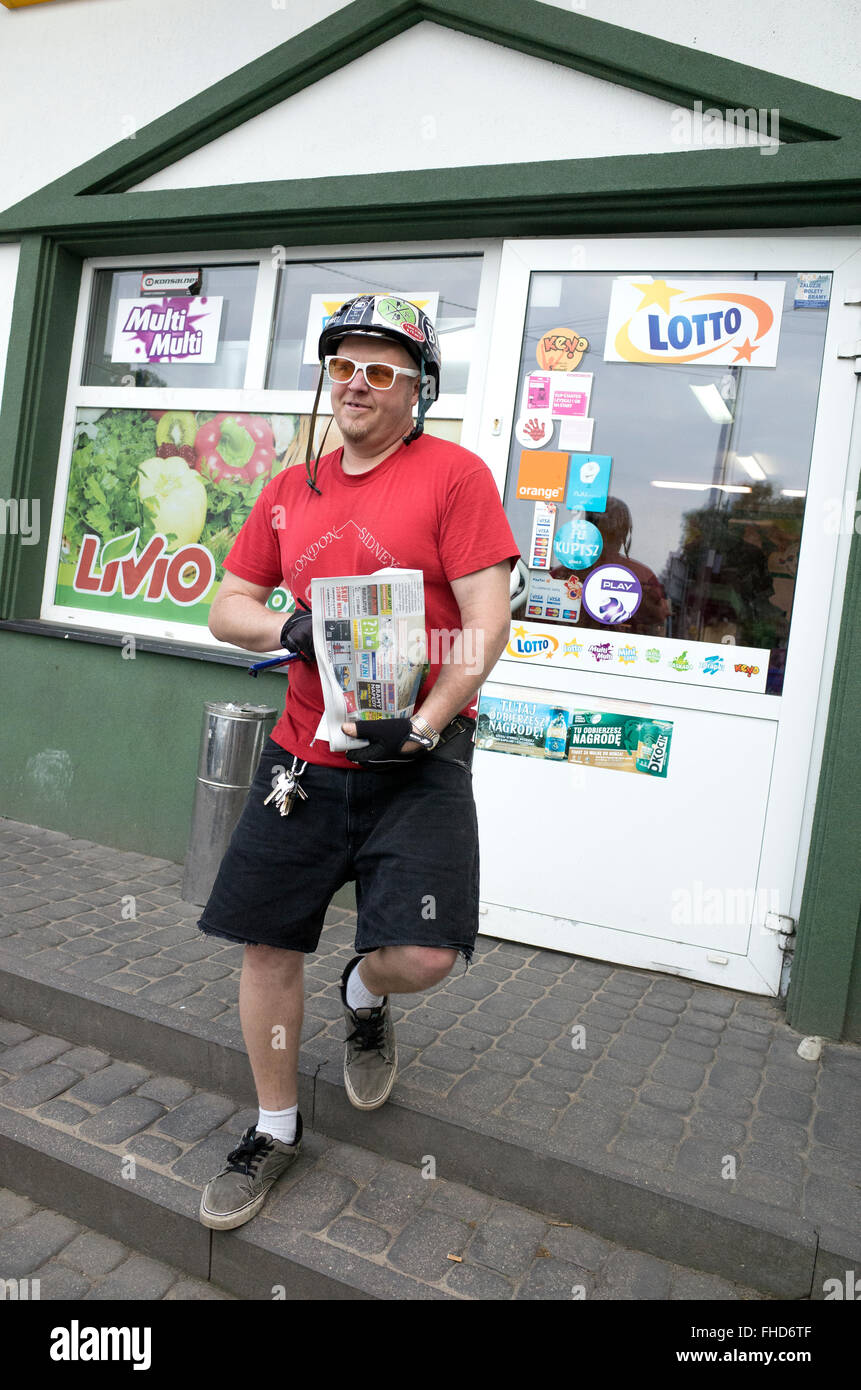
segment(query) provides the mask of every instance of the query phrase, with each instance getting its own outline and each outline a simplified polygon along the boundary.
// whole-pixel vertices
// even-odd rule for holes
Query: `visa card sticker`
[[[553,534],[556,521],[556,505],[552,503],[535,502],[529,562],[530,569],[549,569],[551,564]]]

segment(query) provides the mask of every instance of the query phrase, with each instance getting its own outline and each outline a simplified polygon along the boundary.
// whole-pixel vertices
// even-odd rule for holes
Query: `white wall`
[[[0,9],[0,115],[4,137],[0,149],[0,206],[7,207],[263,53],[343,7],[337,0],[158,0],[57,0],[18,10]],[[553,0],[560,7],[854,95],[861,89],[857,36],[861,22],[861,0],[818,0],[814,9],[800,0],[768,0],[755,6],[750,0],[665,0],[661,7],[647,0]],[[489,131],[495,118],[478,111],[474,121]],[[411,72],[403,82],[408,93],[422,74]],[[332,133],[330,146],[340,147],[344,137]]]
[[[686,112],[667,102],[425,21],[136,186],[135,191],[402,170],[426,169],[677,151],[702,145],[701,135]],[[412,97],[402,111],[385,101],[382,131],[380,106],[368,100],[367,93],[388,91],[393,74],[402,75]],[[755,132],[731,124],[723,129],[729,145],[762,144]],[[340,138],[333,144],[333,126],[342,121]],[[772,134],[770,119],[765,121],[764,137]]]

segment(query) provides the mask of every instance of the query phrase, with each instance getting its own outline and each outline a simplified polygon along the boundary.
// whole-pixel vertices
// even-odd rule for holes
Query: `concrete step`
[[[819,1062],[802,1062],[780,1003],[644,970],[627,969],[479,936],[469,973],[459,968],[436,989],[395,1001],[400,1071],[390,1102],[365,1115],[349,1106],[342,1082],[343,1021],[336,983],[354,948],[355,913],[331,908],[318,952],[307,959],[305,1020],[300,1063],[300,1103],[315,1132],[410,1165],[432,1154],[445,1177],[590,1231],[606,1240],[784,1298],[822,1297],[823,1282],[861,1264],[861,1136],[857,1124],[861,1047],[828,1043]],[[236,1004],[243,948],[205,937],[195,927],[199,910],[179,899],[180,866],[0,820],[0,1012],[38,1031],[49,1031],[251,1106],[256,1102]]]
[[[47,1301],[235,1301],[234,1297],[209,1281],[189,1277],[178,1268],[147,1257],[123,1243],[8,1188],[0,1187],[0,1267],[3,1271],[3,1300],[20,1302]]]
[[[428,1066],[441,1047],[412,1048],[403,1036],[423,1040],[396,1009],[402,1072],[389,1102],[378,1111],[362,1114],[349,1105],[342,1082],[343,1022],[333,982],[309,1001],[300,1062],[300,1104],[315,1132],[414,1167],[424,1155],[434,1156],[448,1179],[587,1230],[603,1240],[781,1298],[815,1297],[825,1281],[857,1263],[853,1231],[804,1219],[791,1210],[743,1196],[702,1171],[684,1175],[653,1170],[607,1148],[607,1121],[618,1128],[621,1118],[591,1105],[569,1107],[570,1124],[553,1134],[497,1108],[514,1087],[510,1073],[477,1066],[464,1078]],[[7,1016],[37,1030],[46,1029],[84,1047],[96,1047],[122,1061],[181,1078],[187,1083],[253,1108],[256,1096],[235,1008],[213,1021],[189,1014],[180,1000],[171,1005],[62,972],[50,972],[32,957],[13,956],[0,948],[0,1006]],[[714,1125],[708,1157],[737,1153],[735,1119],[714,1112],[704,1117]],[[494,1050],[503,1069],[518,1061],[518,1054]],[[420,1009],[427,1018],[444,1011],[432,1008],[440,991]],[[676,1120],[655,1110],[653,1124]],[[485,1047],[491,1039],[476,1031],[476,1043]],[[340,973],[330,960],[317,965]],[[633,1135],[647,1146],[649,1136]],[[440,1084],[448,1090],[424,1089]]]
[[[306,1128],[300,1158],[273,1188],[260,1215],[234,1232],[213,1232],[198,1223],[199,1193],[258,1112],[239,1106],[233,1096],[202,1091],[181,1078],[117,1059],[106,1052],[0,1019],[0,1184],[30,1200],[26,1205],[0,1191],[0,1267],[8,1277],[42,1279],[42,1298],[165,1298],[455,1300],[760,1300],[762,1293],[609,1243],[546,1212],[531,1210],[444,1177],[430,1153],[406,1164]]]

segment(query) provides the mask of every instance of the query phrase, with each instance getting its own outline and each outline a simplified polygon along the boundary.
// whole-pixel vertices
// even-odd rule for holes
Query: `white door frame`
[[[505,241],[503,245],[498,293],[478,447],[503,493],[516,408],[521,347],[531,272],[672,272],[830,271],[833,276],[783,695],[723,691],[592,672],[533,666],[504,656],[489,677],[494,687],[552,685],[560,691],[743,715],[776,722],[776,740],[747,957],[736,957],[732,982],[701,948],[577,924],[587,954],[618,960],[618,945],[627,937],[631,964],[653,962],[673,950],[679,961],[665,965],[672,972],[760,993],[778,993],[782,960],[776,922],[767,910],[778,894],[781,914],[797,920],[803,886],[810,816],[809,798],[815,795],[833,665],[833,642],[825,643],[841,609],[850,527],[834,523],[846,495],[856,496],[857,477],[849,476],[850,445],[857,384],[852,358],[838,359],[838,346],[858,337],[858,287],[861,283],[861,241],[841,233],[833,235],[780,230],[749,233],[695,234],[678,238],[653,236]],[[559,929],[571,922],[483,903],[482,932],[559,948]]]

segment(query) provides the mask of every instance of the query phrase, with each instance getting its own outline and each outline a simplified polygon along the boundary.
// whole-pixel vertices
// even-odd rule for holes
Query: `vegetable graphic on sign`
[[[197,429],[196,419],[191,411],[170,411],[158,412],[158,421],[156,427],[157,455],[160,459],[180,455],[190,467],[196,465],[197,455],[194,445]]]
[[[275,447],[272,428],[262,416],[223,413],[217,415],[198,430],[195,441],[195,446],[198,456],[197,469],[212,481],[243,479],[249,483],[270,472],[275,458]]]
[[[148,505],[156,531],[174,537],[167,548],[169,552],[199,539],[206,521],[207,503],[206,489],[199,475],[191,469],[181,457],[174,456],[166,458],[151,458],[141,464],[139,470],[139,488],[141,499]]]

